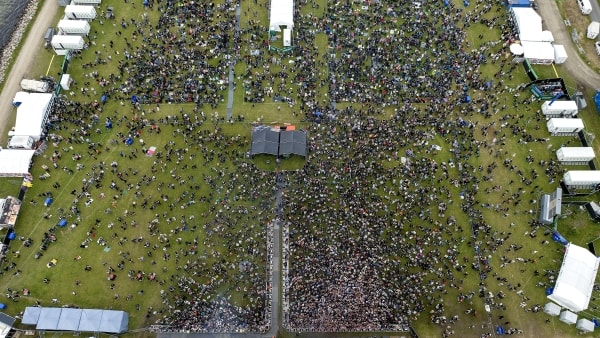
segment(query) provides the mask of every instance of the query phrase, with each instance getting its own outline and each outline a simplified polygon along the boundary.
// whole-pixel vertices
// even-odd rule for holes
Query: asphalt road
[[[568,73],[571,77],[575,79],[579,86],[583,86],[592,89],[600,89],[600,75],[594,72],[579,56],[572,40],[561,17],[556,1],[550,0],[538,1],[538,13],[542,16],[544,28],[552,32],[555,40],[555,44],[560,44],[564,45],[568,58],[566,62],[560,66],[559,73]],[[597,15],[600,19],[600,9],[596,0],[592,0],[592,5],[594,8],[592,14]],[[595,54],[589,57],[597,57]]]

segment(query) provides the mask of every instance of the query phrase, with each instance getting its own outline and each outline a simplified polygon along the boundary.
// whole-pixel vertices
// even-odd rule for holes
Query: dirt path
[[[552,32],[556,43],[563,44],[567,53],[568,57],[567,61],[561,66],[571,77],[575,79],[578,84],[590,89],[600,89],[600,75],[596,73],[580,58],[572,41],[567,31],[557,5],[555,1],[538,1],[538,10],[543,19],[544,27]]]
[[[53,20],[58,10],[58,5],[56,0],[45,0],[37,15],[36,19],[26,37],[18,55],[15,55],[13,59],[14,64],[11,70],[6,77],[4,87],[0,95],[0,147],[4,147],[6,143],[8,131],[13,127],[14,115],[16,111],[12,105],[12,100],[16,92],[20,91],[20,82],[22,78],[35,75],[36,79],[39,74],[29,74],[35,60],[35,56],[41,47],[43,49],[43,36],[47,28],[54,24]]]

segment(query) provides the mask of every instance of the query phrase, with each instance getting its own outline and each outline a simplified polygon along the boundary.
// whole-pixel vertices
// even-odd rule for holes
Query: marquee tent
[[[551,302],[548,302],[544,307],[544,312],[549,315],[552,316],[557,316],[559,315],[561,311],[561,307]]]
[[[542,32],[542,18],[534,9],[530,7],[524,8],[512,8],[512,16],[517,29],[518,30],[519,40],[524,41],[545,41],[544,38],[548,38]]]
[[[576,323],[577,319],[577,314],[574,313],[567,310],[566,310],[562,312],[559,317],[559,320],[569,325]]]
[[[576,328],[581,331],[588,332],[593,332],[595,327],[595,324],[591,321],[587,319],[583,318],[581,319],[579,319],[576,324]]]
[[[552,294],[548,295],[548,299],[552,300],[559,305],[576,313],[587,309],[589,304],[600,260],[585,248],[570,243],[566,246],[566,250],[562,265]]]
[[[550,64],[554,62],[555,55],[554,54],[554,48],[551,43],[538,41],[521,41],[523,48],[524,52],[523,56],[532,64]]]
[[[287,29],[292,29],[294,25],[293,15],[294,17],[294,0],[271,0],[270,7],[269,22],[269,27],[271,31],[281,31],[280,26],[286,26]]]
[[[11,330],[13,326],[16,319],[4,313],[0,313],[0,338],[4,338],[8,336],[11,334]]]
[[[12,135],[19,136],[30,136],[36,140],[39,140],[45,127],[49,115],[53,105],[53,94],[45,93],[30,93],[28,97],[17,109],[17,113],[14,131],[12,131]]]
[[[47,331],[54,331],[52,330],[65,331],[88,332],[122,333],[128,331],[128,315],[125,311],[93,309],[56,308],[32,307],[26,307],[23,315],[22,324],[29,325],[36,325],[36,330]]]
[[[262,154],[268,154],[272,155],[277,156],[279,152],[279,132],[272,129],[272,128],[265,126],[254,128],[252,135],[252,140],[251,155]]]
[[[306,157],[306,133],[301,131],[282,131],[280,138],[279,155],[287,155],[294,154]]]
[[[35,151],[33,150],[9,149],[0,149],[0,177],[23,177],[29,173],[30,164]]]

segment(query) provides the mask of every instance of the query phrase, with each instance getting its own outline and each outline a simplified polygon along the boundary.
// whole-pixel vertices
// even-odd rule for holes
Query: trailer
[[[592,11],[592,7],[590,1],[591,0],[577,0],[577,2],[581,11],[581,13],[585,15],[589,15]]]
[[[563,177],[563,183],[570,189],[574,188],[577,189],[597,189],[600,184],[600,171],[594,170],[570,170],[565,173]]]
[[[542,104],[541,109],[544,116],[548,118],[567,117],[575,117],[578,113],[578,109],[576,101],[552,101],[546,101]]]
[[[70,20],[64,19],[60,20],[57,26],[59,34],[62,35],[72,35],[87,36],[90,31],[90,25],[88,21],[84,20]]]
[[[29,92],[46,93],[51,91],[52,89],[49,83],[48,82],[40,81],[35,80],[23,79],[20,84],[22,89],[25,91]]]
[[[72,0],[73,5],[89,5],[98,6],[101,4],[102,0]]]
[[[553,44],[554,52],[554,63],[557,64],[563,64],[568,58],[567,52],[566,51],[563,45],[555,44]]]
[[[94,6],[80,5],[67,5],[65,8],[65,18],[67,19],[80,20],[78,19],[87,20],[91,21],[96,18],[97,14]]]
[[[592,147],[562,147],[556,151],[558,160],[561,164],[566,165],[588,165],[595,157],[594,151]]]
[[[547,123],[547,127],[552,136],[575,136],[584,129],[583,121],[578,118],[551,118]]]
[[[595,21],[592,21],[589,25],[587,29],[587,35],[586,35],[588,39],[594,39],[599,35],[600,31],[600,23]]]
[[[80,50],[84,49],[85,44],[83,38],[84,37],[72,35],[55,35],[52,40],[52,46],[54,50],[57,55],[66,55],[69,50]]]

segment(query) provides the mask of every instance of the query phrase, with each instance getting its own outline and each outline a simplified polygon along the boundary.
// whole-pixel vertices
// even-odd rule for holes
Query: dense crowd
[[[162,13],[157,24],[145,18],[115,21],[124,30],[134,27],[123,51],[92,45],[98,58],[86,66],[94,69],[106,62],[118,62],[119,74],[105,74],[92,69],[85,82],[73,86],[89,96],[103,94],[130,110],[125,114],[105,111],[99,102],[82,103],[61,99],[53,116],[49,139],[54,145],[48,169],[85,173],[81,187],[72,191],[72,208],[59,212],[78,223],[81,206],[92,207],[105,198],[120,206],[125,199],[129,204],[122,214],[113,212],[114,204],[105,210],[106,218],[90,227],[79,247],[104,246],[113,239],[122,248],[119,259],[95,270],[127,271],[130,280],[151,279],[163,285],[163,309],[147,309],[148,315],[170,330],[200,332],[266,331],[270,323],[270,282],[271,222],[277,215],[285,222],[283,241],[283,319],[286,329],[301,331],[402,331],[426,309],[432,322],[446,328],[443,335],[452,334],[451,325],[464,314],[448,314],[443,299],[449,288],[461,289],[460,303],[478,294],[501,312],[504,307],[485,292],[493,274],[487,257],[510,241],[511,232],[495,231],[483,218],[482,209],[489,208],[506,215],[531,208],[524,190],[495,186],[485,192],[502,194],[504,201],[496,206],[479,202],[479,185],[491,181],[499,164],[516,173],[526,187],[543,174],[551,180],[562,172],[557,163],[530,155],[532,168],[517,168],[502,147],[507,138],[517,137],[526,142],[547,142],[528,132],[521,115],[509,114],[506,108],[532,102],[530,98],[499,102],[495,99],[517,92],[502,81],[516,66],[497,54],[498,46],[513,36],[510,25],[499,16],[492,20],[483,17],[496,7],[479,0],[469,15],[457,7],[424,2],[416,9],[412,2],[372,2],[365,8],[353,6],[349,0],[329,4],[322,18],[309,13],[319,7],[313,0],[296,2],[295,47],[291,59],[266,52],[263,23],[253,22],[235,31],[235,0],[220,4],[201,2],[149,1],[149,7]],[[220,115],[204,113],[204,108],[223,102],[231,63],[240,61],[246,70],[235,76],[241,82],[245,103],[283,101],[311,122],[317,109],[325,113],[320,124],[308,124],[309,156],[302,170],[281,175],[283,185],[275,184],[275,174],[260,171],[244,159],[249,143],[246,137],[226,135]],[[501,39],[472,50],[464,29],[476,21],[502,29]],[[148,172],[137,167],[138,158],[146,155],[152,134],[167,132],[172,139],[154,155]],[[501,70],[494,79],[481,79],[478,67],[486,62],[496,62]],[[162,103],[196,103],[171,116],[159,115]],[[495,156],[498,162],[485,167],[471,164],[483,151]],[[283,189],[283,215],[273,213],[274,190]],[[501,125],[470,122],[473,115],[501,117]],[[477,290],[462,290],[463,281],[471,273],[481,280]],[[326,33],[330,50],[323,52],[315,48],[316,35]],[[148,228],[147,236],[126,237],[127,230],[142,225]],[[103,154],[118,149],[121,160],[106,164]],[[126,249],[128,245],[145,248],[146,255],[134,258]],[[241,307],[231,300],[232,291],[242,294],[248,305]],[[210,166],[213,174],[195,178],[194,169]],[[458,222],[448,210],[465,212],[468,224]],[[198,215],[192,211],[196,203],[210,205],[206,214]],[[177,237],[189,232],[202,232],[203,241]],[[72,145],[86,145],[87,153],[70,154]],[[175,260],[176,271],[169,271],[159,262]],[[149,260],[156,271],[141,270],[136,267]],[[444,161],[436,158],[442,147],[452,155]],[[318,100],[320,88],[327,88],[328,100]],[[358,103],[357,107],[335,108],[340,102]],[[140,225],[141,213],[154,215]],[[157,179],[157,173],[169,173],[168,180]],[[472,252],[458,251],[466,241]],[[468,91],[473,98],[469,105],[463,103]],[[497,282],[506,283],[501,274],[493,273]],[[128,138],[134,141],[130,148],[122,147]],[[109,121],[117,132],[106,130]],[[256,16],[245,8],[247,18]],[[476,315],[471,308],[464,315]],[[540,226],[532,221],[532,231]],[[118,288],[118,278],[110,287]]]

